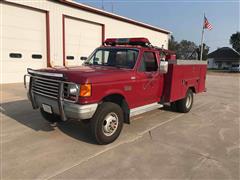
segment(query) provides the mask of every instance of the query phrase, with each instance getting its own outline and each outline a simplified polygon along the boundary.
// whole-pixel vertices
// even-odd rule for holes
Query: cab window
[[[144,52],[142,56],[141,63],[139,70],[143,72],[150,72],[157,71],[158,69],[158,65],[156,57],[154,52]]]
[[[90,57],[85,63],[85,65],[94,65],[109,66],[121,68],[133,69],[137,59],[138,55],[138,50],[134,49],[117,48],[113,48],[107,49],[103,48],[105,49],[97,49]]]

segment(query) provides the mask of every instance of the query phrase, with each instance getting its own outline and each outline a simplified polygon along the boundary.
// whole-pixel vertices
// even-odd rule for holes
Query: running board
[[[147,112],[163,107],[163,105],[158,103],[154,103],[150,104],[138,107],[130,110],[130,117],[131,117]]]

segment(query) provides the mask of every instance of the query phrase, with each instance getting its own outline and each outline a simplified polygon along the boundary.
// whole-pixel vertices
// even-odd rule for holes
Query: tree
[[[168,49],[169,47],[169,50],[176,51],[178,43],[179,42],[175,41],[175,39],[173,35],[172,34],[169,40],[168,47],[169,45]]]
[[[235,32],[237,33],[232,34],[230,38],[230,44],[232,45],[232,49],[233,48],[238,52],[240,53],[240,32]]]
[[[171,35],[170,39],[169,40],[169,50],[175,51],[177,59],[196,59],[200,60],[200,55],[201,45],[199,46],[197,46],[194,42],[186,40],[182,40],[180,43],[174,40],[176,39]],[[203,60],[206,60],[209,51],[209,47],[205,44],[203,44]]]
[[[209,48],[204,42],[203,44],[203,51],[202,60],[207,60],[208,52],[209,52]],[[196,47],[197,59],[200,60],[201,46],[200,44],[197,49]]]
[[[178,59],[196,59],[196,55],[194,55],[194,53],[197,47],[195,43],[187,40],[182,40],[181,42],[177,44],[176,51],[176,55]]]

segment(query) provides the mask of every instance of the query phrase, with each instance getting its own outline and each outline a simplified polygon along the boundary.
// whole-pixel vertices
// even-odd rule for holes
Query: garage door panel
[[[23,28],[27,26],[32,29],[33,29],[37,30],[43,28],[38,24],[40,23],[46,19],[46,14],[44,13],[41,14],[45,14],[43,16],[39,17],[39,13],[41,13],[36,11],[27,9],[25,8],[17,7],[13,5],[3,4],[4,8],[2,9],[3,15],[4,13],[3,19],[3,23],[6,24],[5,22],[7,21],[8,26],[16,27],[20,27]],[[8,18],[4,18],[6,14],[8,14],[7,17]],[[31,21],[31,23],[29,26],[29,21]],[[16,21],[14,20],[19,19],[19,21]],[[33,21],[37,19],[39,21]],[[17,10],[15,9],[18,8]]]
[[[3,78],[1,83],[8,83],[23,82],[23,76],[26,72],[27,68],[33,68],[37,69],[41,68],[45,68],[47,64],[47,59],[46,36],[46,13],[8,4],[2,4],[3,13],[1,26],[2,32],[2,60]],[[10,57],[10,53],[17,53],[21,54],[21,58]],[[38,54],[42,56],[41,59],[33,59],[32,56],[34,54]]]
[[[80,20],[68,18],[65,18],[65,61],[67,66],[76,65],[80,65],[84,62],[80,60],[81,55],[82,56],[89,56],[95,48],[101,45],[102,41],[102,26],[97,24],[92,23]],[[68,60],[67,57],[70,56],[74,56],[74,60]]]
[[[46,29],[44,28],[46,26],[43,24],[41,24],[41,26],[45,26],[42,29],[36,30],[24,28],[14,27],[9,27],[3,26],[2,29],[2,33],[4,34],[4,38],[9,39],[13,38],[16,39],[20,39],[36,41],[41,41],[44,36],[45,38],[46,34]],[[39,34],[39,36],[29,36],[29,32],[31,34]]]
[[[25,39],[17,39],[11,38],[13,39],[3,39],[3,49],[9,52],[14,51],[12,52],[18,51],[23,52],[33,52],[33,53],[37,52],[41,52],[45,57],[46,46],[42,44],[39,44],[39,41],[28,41]]]

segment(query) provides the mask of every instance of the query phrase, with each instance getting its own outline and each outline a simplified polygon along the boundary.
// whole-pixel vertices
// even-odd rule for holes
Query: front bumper
[[[93,104],[81,105],[68,102],[63,102],[63,112],[66,119],[64,120],[71,119],[75,119],[79,120],[86,119],[91,119],[95,112],[98,106],[98,104],[97,103]],[[34,96],[35,100],[35,105],[36,103],[37,108],[41,108],[43,103],[44,104],[51,106],[53,113],[61,116],[61,114],[58,103],[56,100],[52,99],[39,95],[35,94]]]

